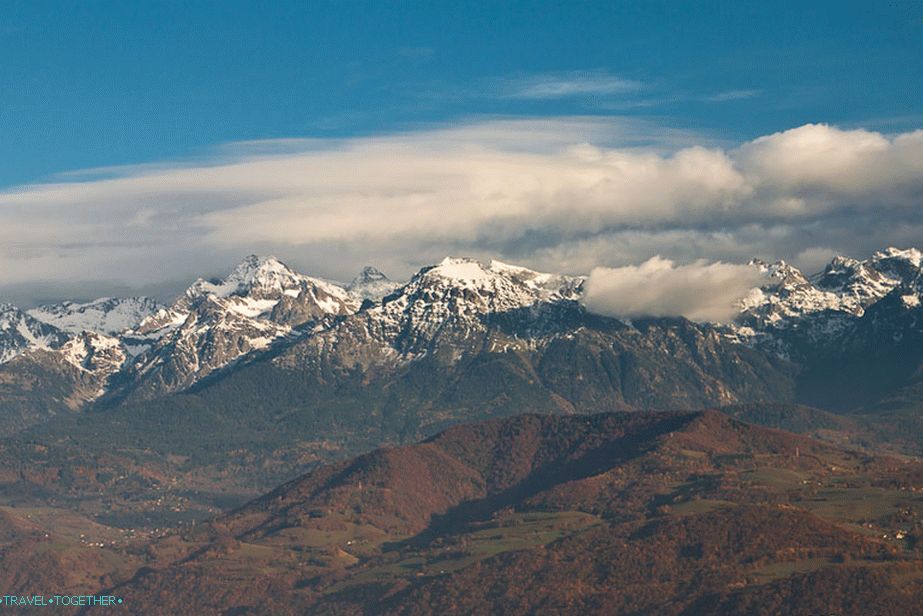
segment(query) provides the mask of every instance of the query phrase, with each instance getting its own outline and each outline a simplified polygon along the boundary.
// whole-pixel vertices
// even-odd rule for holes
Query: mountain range
[[[786,262],[750,262],[764,282],[741,301],[731,323],[699,323],[680,317],[612,317],[591,313],[583,303],[587,277],[542,273],[496,261],[449,257],[398,284],[369,266],[347,286],[299,273],[272,257],[248,256],[223,279],[199,279],[169,305],[140,297],[0,310],[0,581],[9,592],[27,593],[38,584],[75,593],[113,594],[136,614],[591,613],[684,614],[863,613],[873,603],[881,614],[909,614],[923,598],[920,453],[923,449],[923,318],[920,250],[888,248],[862,261],[837,256],[818,274],[806,275]]]
[[[889,248],[863,261],[838,256],[819,274],[808,276],[786,262],[750,262],[766,275],[766,283],[742,300],[738,317],[730,324],[699,324],[676,319],[608,319],[587,313],[580,300],[585,278],[541,273],[495,261],[483,264],[472,259],[452,258],[421,270],[405,284],[395,283],[370,266],[346,287],[298,273],[272,257],[247,256],[224,280],[197,280],[167,307],[147,298],[105,298],[88,303],[67,302],[23,311],[5,304],[0,313],[0,360],[5,384],[12,390],[18,373],[45,371],[76,374],[73,394],[57,401],[71,410],[126,399],[151,399],[188,390],[218,374],[225,375],[270,355],[278,368],[372,373],[393,370],[416,362],[437,361],[450,367],[478,355],[548,354],[577,346],[571,340],[590,343],[588,331],[625,340],[633,338],[650,349],[674,333],[688,346],[694,338],[730,357],[758,352],[767,363],[788,362],[810,373],[812,361],[862,352],[864,336],[890,335],[895,346],[909,346],[920,332],[921,251]],[[698,357],[687,362],[677,353],[671,360],[704,373],[700,396],[712,404],[752,401],[754,397],[740,388],[755,385],[742,374],[731,380]],[[621,389],[619,400],[608,401],[611,407],[663,406],[644,403],[648,390],[635,395]],[[876,402],[909,375],[897,375],[883,392],[871,385],[857,399],[864,404]],[[675,392],[676,401],[668,406],[695,407],[682,402],[685,393]],[[563,394],[562,407],[575,404]],[[75,385],[94,382],[92,391]]]
[[[181,515],[204,515],[253,496],[313,464],[357,454],[385,443],[410,443],[455,424],[523,413],[575,414],[640,410],[745,409],[744,418],[840,441],[914,454],[923,451],[923,351],[920,250],[888,248],[863,261],[839,257],[810,277],[785,262],[751,262],[765,282],[743,299],[731,323],[698,323],[681,317],[615,318],[591,313],[582,302],[586,277],[542,273],[496,261],[450,258],[422,269],[402,284],[368,267],[348,286],[300,274],[273,257],[248,256],[224,279],[198,280],[168,306],[143,298],[69,302],[22,311],[5,305],[0,322],[0,409],[3,415],[0,458],[25,469],[8,489],[26,499],[42,493],[121,515],[158,510],[163,499],[178,499]],[[61,460],[93,471],[91,475],[60,475]]]

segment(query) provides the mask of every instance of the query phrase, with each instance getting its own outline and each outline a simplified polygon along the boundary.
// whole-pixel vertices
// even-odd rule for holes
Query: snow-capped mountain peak
[[[741,313],[734,331],[744,339],[767,341],[784,352],[791,343],[782,341],[791,338],[810,340],[812,344],[835,338],[863,316],[870,307],[900,288],[902,305],[909,311],[920,305],[921,253],[916,249],[899,249],[891,247],[865,260],[837,256],[819,273],[806,278],[798,269],[781,261],[771,264],[757,260],[750,262],[770,276],[770,282],[741,301]]]
[[[577,299],[582,278],[543,273],[493,260],[486,265],[475,259],[464,257],[447,257],[437,265],[421,269],[408,286],[429,285],[439,287],[448,287],[454,290],[478,291],[482,295],[492,296],[498,299],[500,304],[508,303],[523,306],[542,300],[569,299]]]
[[[353,285],[370,283],[389,280],[386,275],[376,268],[372,266],[365,266],[350,284],[351,288]]]
[[[307,356],[316,357],[331,354],[347,365],[411,361],[415,358],[430,354],[442,355],[447,361],[454,361],[464,354],[487,346],[500,348],[529,347],[554,334],[561,315],[569,309],[579,310],[576,302],[583,279],[542,273],[494,261],[486,264],[470,258],[449,257],[435,265],[423,268],[414,275],[409,282],[384,298],[383,303],[346,318],[341,324],[308,338],[286,361],[300,361]]]
[[[39,321],[16,307],[9,304],[0,304],[0,363],[4,363],[30,349],[57,349],[66,342],[68,338],[67,334],[46,323]]]
[[[910,282],[919,277],[923,262],[923,252],[915,248],[903,249],[888,246],[886,250],[874,253],[869,261],[877,271],[893,279],[906,283]]]
[[[66,361],[83,370],[94,373],[104,379],[120,369],[126,358],[126,353],[119,339],[115,337],[107,336],[95,332],[85,331],[70,340],[62,346],[61,353]]]
[[[578,300],[586,277],[580,276],[571,276],[539,272],[523,267],[492,260],[489,265],[489,270],[514,280],[532,290],[545,300]]]
[[[351,294],[364,299],[379,300],[393,291],[401,284],[391,280],[384,274],[376,268],[372,266],[366,266],[352,281],[346,288]]]
[[[306,358],[332,356],[344,367],[410,361],[427,355],[450,362],[483,350],[530,350],[551,342],[580,320],[583,277],[544,273],[494,260],[486,262],[471,258],[448,257],[417,272],[406,284],[396,284],[375,268],[366,267],[347,288],[298,273],[275,258],[250,255],[221,280],[198,280],[166,308],[146,298],[102,299],[86,303],[65,302],[24,312],[11,306],[0,306],[0,363],[36,349],[36,360],[65,362],[80,369],[80,378],[115,395],[133,392],[153,396],[184,389],[209,375],[263,351],[301,366]],[[883,322],[918,319],[923,291],[920,250],[888,248],[865,260],[836,257],[820,273],[809,277],[785,261],[750,261],[766,275],[765,284],[742,300],[740,317],[724,331],[739,342],[762,345],[785,354],[833,340],[846,340],[856,323],[871,316]],[[362,299],[381,300],[363,305]]]
[[[921,252],[915,249],[901,250],[893,247],[876,253],[866,261],[843,256],[835,256],[822,271],[808,278],[795,267],[780,261],[771,264],[755,259],[750,262],[770,277],[771,282],[761,289],[762,293],[751,295],[742,304],[743,311],[752,316],[761,312],[775,320],[779,317],[800,317],[808,314],[826,311],[841,312],[861,316],[869,305],[881,299],[897,287],[915,280],[920,274]]]
[[[749,265],[756,267],[774,281],[779,287],[792,288],[809,283],[808,278],[796,267],[789,264],[783,260],[779,260],[771,263],[758,259],[752,259],[749,263]]]
[[[286,292],[296,292],[300,289],[305,278],[274,257],[270,256],[262,257],[255,255],[250,255],[241,261],[226,278],[216,281],[198,280],[186,290],[186,295],[191,298],[209,294],[227,298],[232,295],[249,295],[278,296]]]
[[[822,272],[812,277],[811,281],[817,288],[835,293],[842,298],[843,304],[849,311],[859,314],[870,304],[880,299],[901,283],[899,278],[892,277],[880,271],[874,258],[865,261],[839,256],[833,259]]]
[[[171,307],[153,313],[132,333],[147,337],[160,337],[182,325],[200,303],[220,301],[226,310],[245,318],[262,318],[283,322],[288,326],[295,326],[323,315],[347,314],[356,310],[360,303],[343,288],[330,282],[300,274],[272,256],[264,257],[250,255],[243,260],[226,278],[214,280],[197,279]]]
[[[126,347],[134,358],[128,372],[134,380],[154,379],[154,388],[170,390],[181,389],[214,372],[223,368],[252,353],[264,350],[282,339],[303,335],[303,331],[359,310],[360,300],[335,283],[299,274],[274,257],[250,256],[245,258],[226,278],[213,281],[198,279],[171,306],[152,315],[126,336]]]
[[[923,252],[916,248],[900,249],[892,246],[885,249],[885,250],[874,253],[871,260],[877,262],[893,259],[907,262],[918,268],[923,264]]]
[[[473,289],[489,287],[497,281],[498,275],[474,259],[466,258],[446,257],[437,265],[423,269],[416,275],[420,279],[434,280],[440,278],[460,287]]]
[[[105,297],[86,303],[67,301],[58,304],[41,306],[28,311],[29,316],[68,332],[78,334],[84,331],[96,332],[107,335],[115,335],[135,327],[145,319],[163,308],[158,302],[146,297],[114,298]]]
[[[311,296],[310,300],[317,304],[323,311],[332,314],[344,313],[344,305],[354,303],[346,289],[328,281],[300,274],[272,256],[262,257],[250,254],[226,278],[213,282],[198,279],[186,292],[185,298],[194,299],[206,295],[212,295],[223,298],[242,297],[257,300],[280,300],[284,297],[297,298],[306,293]],[[272,306],[266,303],[266,309]]]

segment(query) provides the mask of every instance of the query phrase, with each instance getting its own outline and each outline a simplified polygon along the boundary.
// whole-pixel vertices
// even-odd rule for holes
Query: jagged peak
[[[367,279],[387,279],[387,276],[379,270],[373,266],[367,265],[360,272],[358,278]]]
[[[539,301],[551,301],[577,298],[583,278],[541,273],[522,267],[493,260],[486,264],[476,259],[468,257],[447,257],[435,265],[425,267],[418,272],[405,287],[405,292],[413,294],[419,289],[428,289],[437,293],[456,293],[460,291],[474,291],[481,296],[494,298],[498,305],[507,306],[513,305],[524,306]]]
[[[240,263],[235,268],[234,273],[243,273],[261,270],[284,270],[291,271],[290,268],[274,255],[262,255],[250,254],[242,259]]]
[[[57,348],[68,340],[68,334],[49,324],[39,321],[14,305],[6,303],[0,305],[0,363],[6,362],[25,351],[32,348],[50,349]]]
[[[446,257],[437,265],[420,271],[426,277],[439,277],[456,281],[471,283],[480,283],[497,278],[496,273],[492,272],[476,259],[465,257]]]
[[[775,282],[751,294],[741,302],[743,322],[750,320],[770,330],[788,329],[797,325],[803,319],[826,313],[834,314],[840,317],[817,322],[808,329],[809,335],[818,337],[827,336],[845,327],[842,314],[860,319],[868,307],[891,294],[897,288],[902,288],[901,297],[905,307],[915,309],[920,300],[914,282],[921,279],[920,261],[921,253],[916,248],[904,249],[890,247],[875,253],[870,259],[860,260],[843,255],[834,257],[822,271],[806,278],[792,267],[788,276],[779,265],[755,259],[750,262],[772,277]]]
[[[13,315],[17,315],[23,312],[16,306],[10,303],[0,302],[0,315],[10,314]]]
[[[747,265],[754,266],[766,271],[773,270],[790,270],[797,269],[796,267],[781,259],[774,261],[769,261],[759,258],[751,258],[747,263]]]
[[[870,286],[881,287],[886,290],[898,283],[890,274],[880,270],[874,260],[863,261],[844,256],[835,256],[822,272],[812,277],[812,282],[821,289],[840,289],[853,288],[857,286]],[[866,291],[876,296],[881,294],[870,289]]]
[[[348,286],[347,289],[351,290],[363,285],[378,283],[382,282],[387,283],[392,281],[383,273],[378,269],[370,265],[366,265],[359,273]]]
[[[162,308],[161,303],[143,296],[127,297],[128,298],[104,297],[87,302],[64,301],[56,304],[44,305],[28,310],[28,314],[38,320],[70,333],[77,334],[85,330],[94,331],[110,335],[114,335],[138,326],[142,321]]]
[[[871,260],[876,261],[887,259],[898,259],[907,261],[919,268],[923,262],[923,252],[914,247],[903,249],[892,246],[888,246],[885,250],[876,252],[872,255]]]
[[[836,255],[830,262],[824,270],[830,272],[843,269],[852,270],[862,265],[862,262],[854,258],[842,255]]]
[[[491,260],[486,264],[476,259],[468,257],[446,257],[440,263],[425,269],[420,272],[451,279],[474,282],[494,279],[499,277],[518,280],[531,279],[539,277],[550,278],[556,275],[539,272],[522,266],[514,265],[495,260]]]
[[[24,325],[30,327],[39,328],[50,331],[56,331],[58,329],[33,317],[29,313],[10,303],[0,303],[0,320],[0,329],[5,329]]]
[[[395,290],[400,284],[391,280],[383,273],[375,267],[369,265],[364,267],[360,272],[350,283],[346,288],[352,294],[366,300],[379,300]]]
[[[493,260],[486,264],[476,259],[468,257],[447,257],[437,264],[423,268],[411,280],[418,283],[436,282],[441,285],[447,283],[452,287],[487,290],[505,286],[519,287],[524,285],[532,287],[551,279],[553,275],[536,272],[523,267],[508,264]]]
[[[781,259],[774,262],[769,262],[758,258],[754,258],[747,262],[750,266],[755,267],[762,273],[777,281],[778,284],[787,285],[795,284],[799,285],[808,283],[808,279],[800,269],[792,265]]]
[[[254,290],[279,293],[300,288],[307,279],[274,256],[260,256],[252,254],[244,258],[226,278],[214,280],[197,279],[187,290],[185,295],[192,298],[208,295],[215,295],[221,297],[248,293]]]
[[[248,286],[257,284],[264,285],[299,280],[303,277],[274,256],[260,256],[251,254],[242,260],[225,280],[226,283],[235,282]]]

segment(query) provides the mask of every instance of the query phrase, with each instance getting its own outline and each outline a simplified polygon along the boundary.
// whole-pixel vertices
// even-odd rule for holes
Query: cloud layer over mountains
[[[654,316],[684,316],[693,320],[727,322],[740,311],[738,303],[752,289],[765,281],[763,274],[755,267],[738,264],[697,262],[678,266],[671,261],[660,257],[654,257],[638,266],[627,266],[616,268],[597,268],[592,271],[586,283],[583,301],[587,309],[598,314],[617,317]]]
[[[884,244],[914,245],[923,232],[923,130],[893,136],[814,123],[724,148],[693,135],[613,118],[564,118],[549,120],[495,120],[394,135],[338,140],[289,140],[231,144],[204,160],[89,171],[0,193],[0,287],[35,281],[70,283],[102,280],[135,285],[157,284],[212,268],[217,274],[248,252],[272,252],[306,271],[344,280],[369,261],[397,278],[448,254],[495,257],[544,270],[586,273],[597,267],[645,263],[637,268],[595,271],[599,285],[640,287],[643,276],[671,285],[703,271],[724,275],[727,265],[674,266],[665,260],[646,261],[657,254],[682,264],[701,259],[741,262],[752,256],[788,258],[811,270],[835,251],[860,256]],[[679,287],[669,301],[683,301],[686,293]]]

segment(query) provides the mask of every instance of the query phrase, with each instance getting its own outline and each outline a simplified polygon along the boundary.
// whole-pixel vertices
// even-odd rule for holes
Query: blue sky
[[[225,142],[274,138],[374,135],[486,116],[616,115],[638,117],[735,143],[810,122],[863,127],[890,133],[923,126],[923,6],[918,2],[320,2],[53,2],[6,0],[0,8],[0,187],[31,183],[68,170],[192,157]]]

